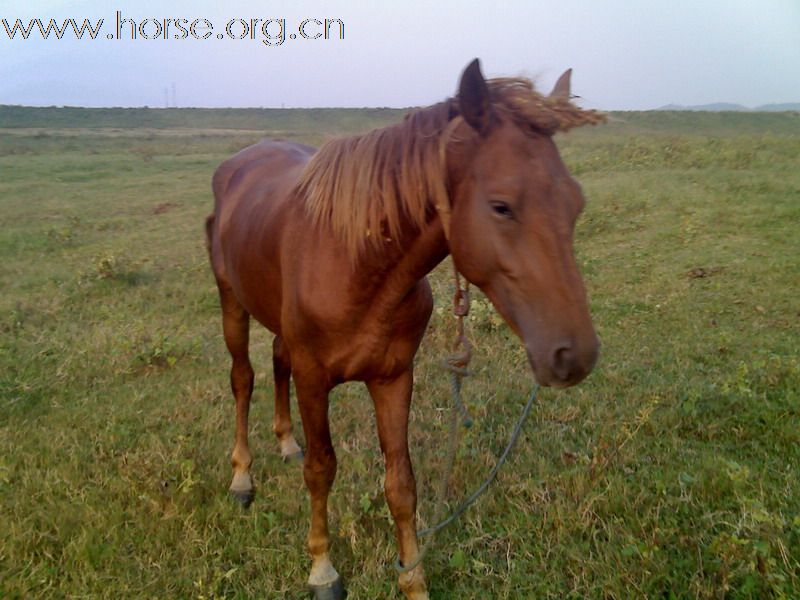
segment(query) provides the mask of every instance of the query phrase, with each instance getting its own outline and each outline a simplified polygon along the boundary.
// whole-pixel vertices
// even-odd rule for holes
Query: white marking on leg
[[[308,584],[317,587],[329,585],[336,581],[339,577],[338,573],[331,563],[328,553],[324,553],[318,557],[314,558],[311,571],[308,580]]]
[[[281,452],[281,456],[284,458],[303,452],[301,448],[296,441],[293,435],[289,433],[284,439],[280,440]]]
[[[232,482],[229,489],[233,492],[246,492],[253,489],[252,482],[249,473],[245,472],[238,472],[234,474]]]
[[[417,565],[415,568],[408,572],[401,573],[398,581],[400,589],[408,600],[430,600],[426,589],[424,571],[422,565]]]

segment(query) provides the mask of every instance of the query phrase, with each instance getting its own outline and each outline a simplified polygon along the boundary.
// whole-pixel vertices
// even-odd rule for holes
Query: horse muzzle
[[[541,385],[559,388],[566,388],[577,384],[584,380],[593,369],[598,359],[600,344],[597,335],[593,334],[579,344],[573,341],[564,341],[549,345],[545,348],[535,348],[526,343],[527,356],[537,382]]]

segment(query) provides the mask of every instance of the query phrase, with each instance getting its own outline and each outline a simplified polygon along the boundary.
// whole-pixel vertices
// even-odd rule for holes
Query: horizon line
[[[273,106],[162,106],[139,105],[89,106],[65,104],[8,104],[0,102],[0,108],[63,109],[106,110],[246,110],[411,110],[423,108],[423,106]],[[800,101],[794,102],[773,102],[752,107],[737,103],[721,101],[690,105],[668,103],[654,108],[624,108],[596,109],[605,112],[652,112],[657,111],[668,112],[800,112]],[[762,109],[781,106],[793,106],[797,108],[789,108],[770,111]],[[721,108],[711,108],[717,105]]]

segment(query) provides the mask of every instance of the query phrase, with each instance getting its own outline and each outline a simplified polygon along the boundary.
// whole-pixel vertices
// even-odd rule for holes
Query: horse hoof
[[[346,596],[346,592],[341,577],[337,577],[334,581],[329,584],[319,586],[313,585],[309,585],[312,596],[315,600],[343,600]]]
[[[298,451],[287,455],[282,456],[283,463],[297,463],[302,464],[304,460],[304,453],[302,449]]]
[[[230,490],[230,494],[241,504],[243,508],[247,509],[251,504],[254,498],[255,494],[254,489],[248,490]]]

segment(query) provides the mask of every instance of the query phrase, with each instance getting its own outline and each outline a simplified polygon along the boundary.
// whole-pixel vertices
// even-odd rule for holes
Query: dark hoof
[[[311,585],[309,586],[312,596],[316,600],[342,600],[346,597],[346,593],[342,579],[340,577],[331,583],[323,586],[317,586]]]
[[[285,463],[298,463],[302,464],[304,460],[304,454],[303,449],[299,451],[288,455],[283,456],[282,459]]]
[[[231,495],[241,504],[244,509],[249,508],[254,498],[255,494],[254,489],[248,490],[229,490]]]

